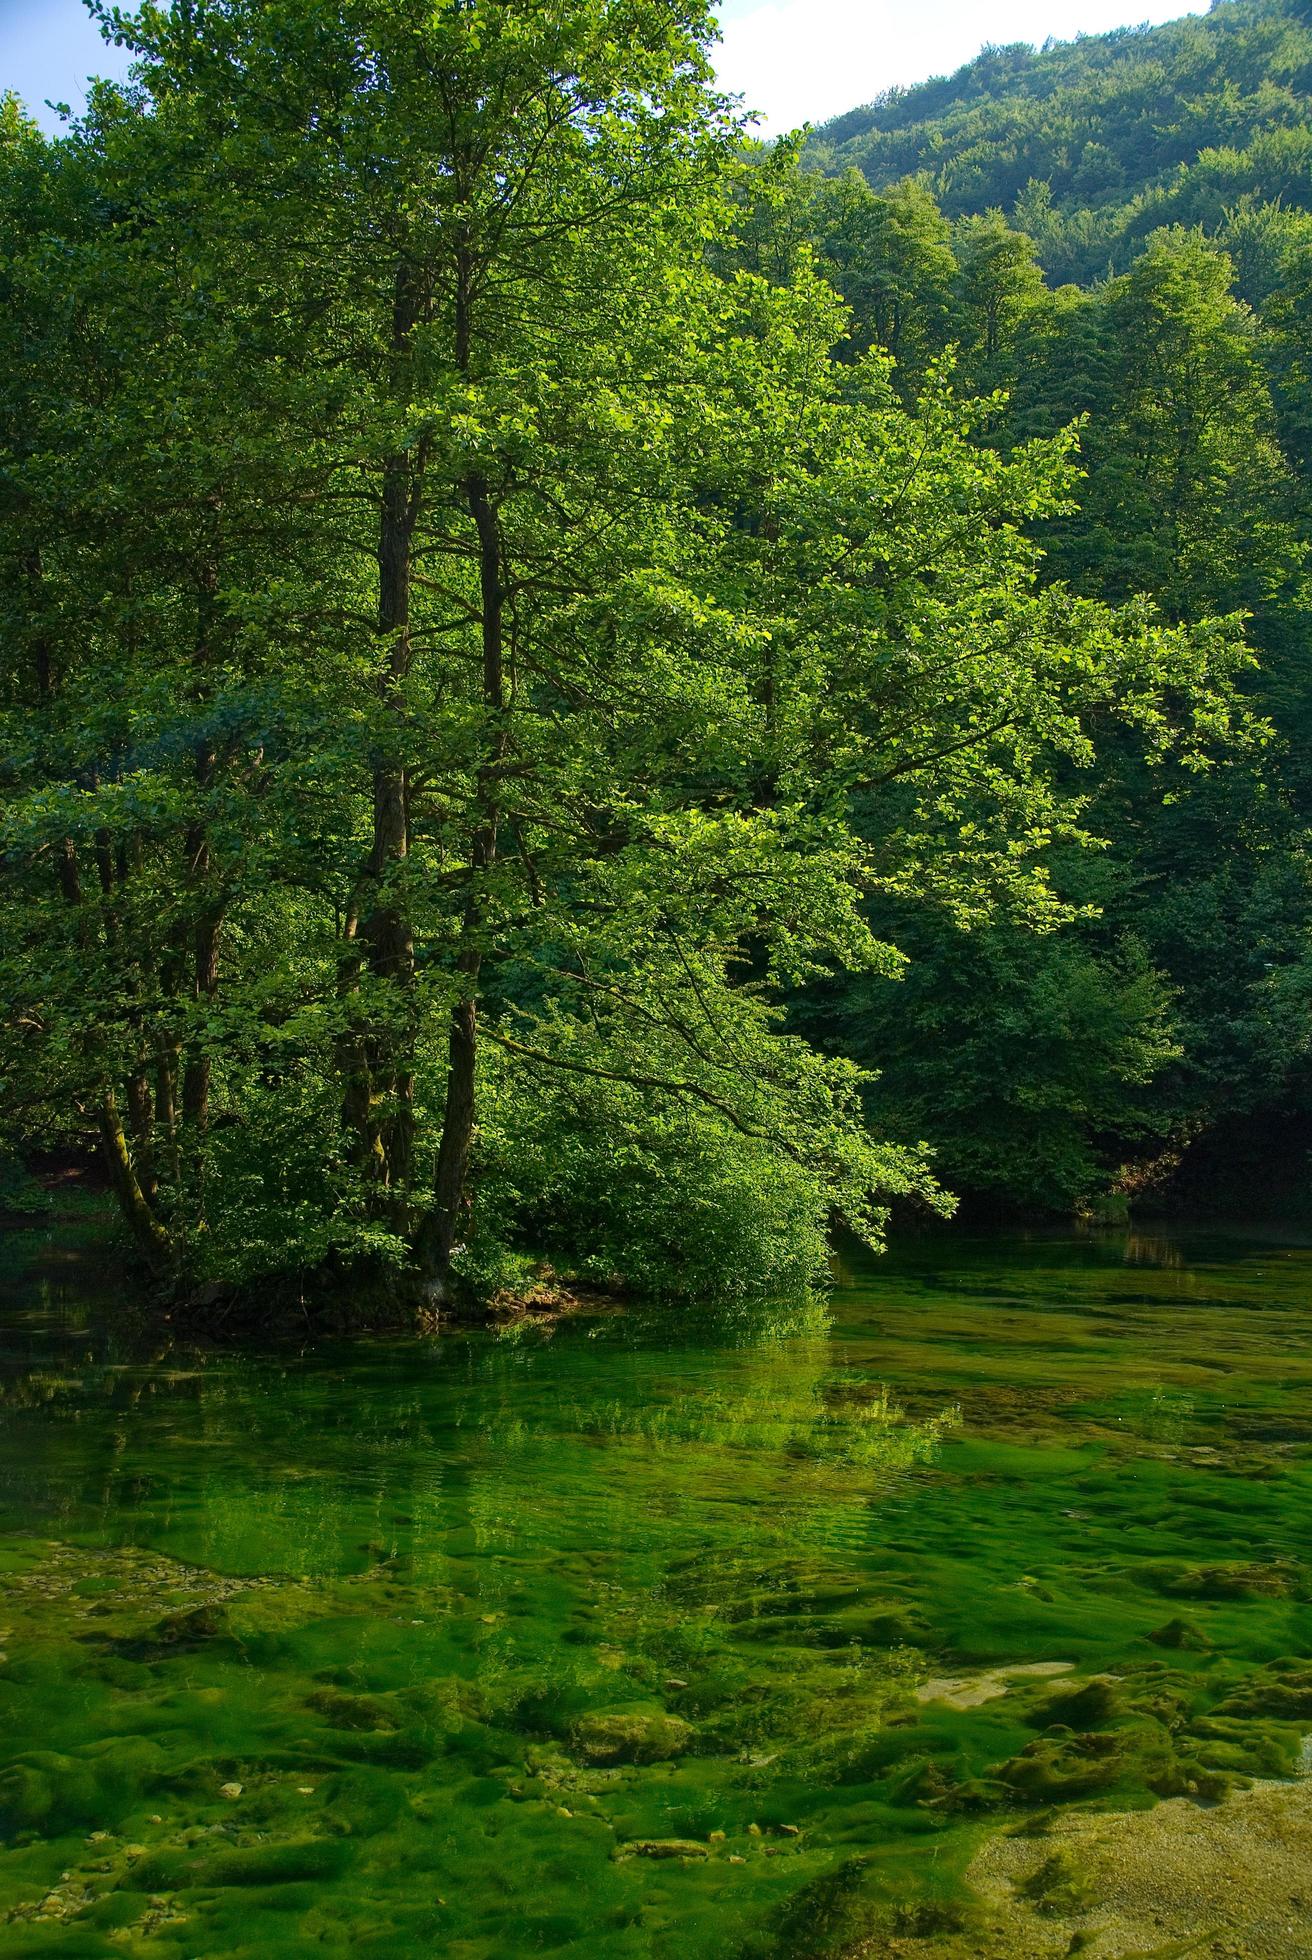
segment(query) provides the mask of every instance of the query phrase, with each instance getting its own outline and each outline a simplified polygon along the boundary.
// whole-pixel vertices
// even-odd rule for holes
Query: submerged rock
[[[1035,1727],[1061,1726],[1073,1730],[1087,1731],[1105,1729],[1109,1723],[1125,1713],[1125,1706],[1118,1689],[1119,1685],[1113,1677],[1101,1675],[1048,1699],[1029,1719]]]
[[[659,1860],[686,1859],[707,1859],[711,1854],[707,1845],[695,1840],[671,1838],[659,1839],[633,1840],[617,1846],[613,1855],[617,1859],[638,1856]]]
[[[649,1713],[623,1713],[585,1716],[575,1724],[572,1737],[575,1752],[587,1762],[600,1765],[623,1764],[639,1765],[672,1760],[684,1754],[692,1743],[694,1731],[685,1720],[662,1712]]]
[[[12,1763],[0,1776],[0,1838],[11,1839],[23,1831],[53,1833],[69,1826],[75,1819],[93,1819],[101,1797],[90,1766],[66,1754],[38,1750]]]
[[[1167,1567],[1155,1565],[1144,1566],[1139,1573],[1140,1582],[1169,1597],[1220,1601],[1288,1597],[1295,1592],[1299,1572],[1290,1560],[1267,1563],[1226,1561],[1206,1564]]]
[[[367,1694],[348,1693],[332,1687],[321,1687],[306,1697],[306,1705],[335,1729],[378,1732],[397,1729],[398,1722],[391,1704],[381,1697]]]
[[[1123,1768],[1123,1747],[1120,1737],[1111,1733],[1051,1734],[1041,1736],[992,1773],[1016,1795],[1031,1802],[1058,1802],[1095,1794],[1111,1787],[1119,1779]]]
[[[1257,1672],[1221,1703],[1216,1711],[1219,1716],[1246,1717],[1292,1722],[1312,1719],[1312,1668],[1298,1662],[1278,1661]]]
[[[189,1610],[163,1616],[152,1630],[153,1640],[163,1646],[188,1647],[226,1636],[230,1631],[227,1609],[220,1603],[205,1603]]]
[[[970,1709],[1007,1694],[1014,1686],[1027,1680],[1049,1678],[1071,1673],[1075,1663],[1057,1661],[1010,1665],[982,1671],[933,1678],[920,1684],[914,1693],[920,1703],[943,1702],[960,1710]]]
[[[1172,1650],[1204,1651],[1210,1647],[1211,1643],[1202,1631],[1177,1617],[1147,1634],[1148,1640],[1162,1648]]]

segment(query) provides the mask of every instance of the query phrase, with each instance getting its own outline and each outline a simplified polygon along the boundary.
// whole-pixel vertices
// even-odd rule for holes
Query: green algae
[[[36,1267],[10,1292],[2,1358],[0,1610],[0,1954],[140,1954],[144,1960],[338,1951],[446,1955],[837,1956],[881,1936],[969,1941],[974,1906],[965,1874],[983,1831],[1089,1804],[1121,1809],[1181,1795],[1213,1800],[1252,1777],[1295,1774],[1312,1721],[1310,1254],[1238,1239],[1166,1244],[1123,1237],[925,1244],[853,1276],[829,1305],[708,1318],[619,1317],[367,1347],[327,1341],[246,1356],[132,1340],[74,1259]],[[979,1677],[989,1693],[926,1699],[926,1688]],[[1051,1908],[1079,1902],[1079,1873],[1056,1873]]]

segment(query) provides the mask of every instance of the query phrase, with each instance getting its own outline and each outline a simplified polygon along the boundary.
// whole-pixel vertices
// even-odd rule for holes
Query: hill
[[[830,175],[855,167],[877,190],[912,175],[923,179],[952,219],[1001,208],[1035,239],[1050,279],[1083,283],[1127,266],[1146,237],[1168,223],[1201,226],[1209,232],[1282,229],[1312,210],[1312,4],[1307,0],[1216,0],[1209,15],[1061,43],[989,47],[955,74],[887,93],[815,130],[806,150],[808,163]]]

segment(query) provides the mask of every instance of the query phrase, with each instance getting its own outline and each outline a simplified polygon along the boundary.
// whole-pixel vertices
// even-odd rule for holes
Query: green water
[[[1219,1795],[1237,1776],[1294,1774],[1311,1727],[1312,1249],[1248,1237],[934,1240],[852,1273],[825,1307],[680,1319],[626,1314],[519,1332],[372,1344],[311,1342],[243,1355],[133,1334],[98,1289],[95,1257],[0,1240],[7,1279],[0,1347],[1,1612],[0,1953],[177,1957],[350,1952],[471,1959],[839,1955],[875,1929],[970,1928],[964,1869],[982,1834],[1062,1802],[1140,1805],[1167,1794]],[[1013,1677],[1010,1692],[968,1709],[916,1694],[935,1678],[1034,1662],[1071,1663],[1064,1678]]]

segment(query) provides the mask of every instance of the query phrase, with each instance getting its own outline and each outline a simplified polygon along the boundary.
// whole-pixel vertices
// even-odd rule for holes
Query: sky
[[[758,134],[776,134],[806,122],[818,122],[866,102],[891,85],[908,84],[951,71],[977,54],[983,44],[1025,41],[1039,46],[1050,36],[1063,40],[1147,21],[1158,23],[1209,9],[1190,0],[724,0],[719,8],[723,37],[717,68],[721,83],[763,114]]]
[[[1063,39],[1147,20],[1158,22],[1207,9],[1206,1],[1174,0],[721,0],[719,11],[724,37],[718,60],[720,81],[762,113],[761,134],[775,134],[806,121],[816,122],[866,102],[883,89],[949,71],[972,57],[984,42],[1041,42],[1050,35]],[[58,119],[42,106],[48,99],[81,108],[86,74],[120,74],[125,57],[103,43],[80,0],[0,0],[0,89],[13,88],[47,129],[58,128]]]

